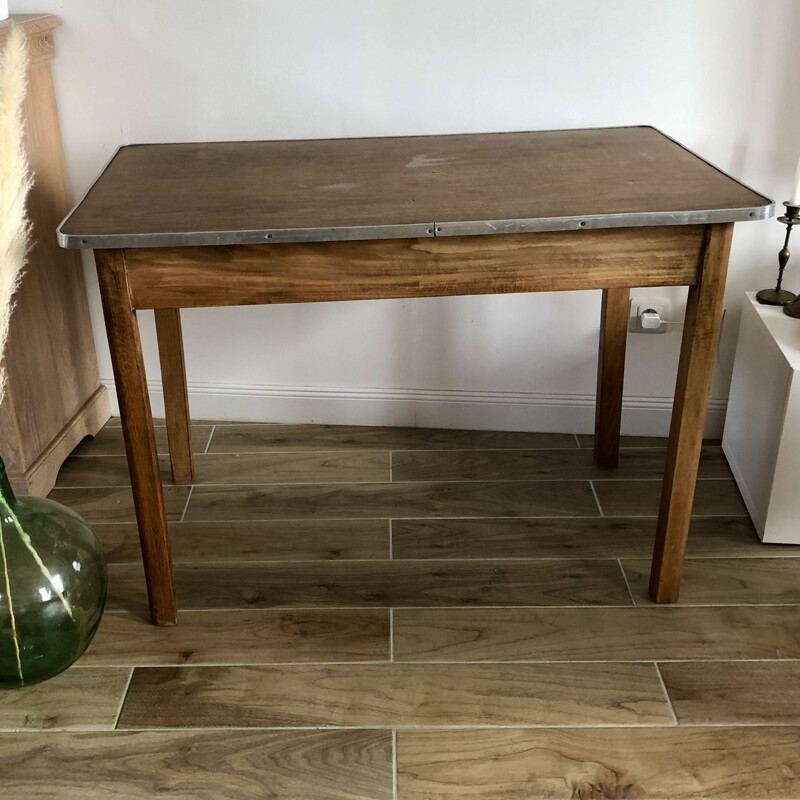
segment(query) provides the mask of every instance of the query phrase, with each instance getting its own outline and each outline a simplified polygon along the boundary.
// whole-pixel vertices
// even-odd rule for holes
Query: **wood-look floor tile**
[[[781,727],[763,728],[638,728],[634,729],[402,731],[397,733],[398,800],[593,800],[699,800],[785,800],[800,797],[800,728]]]
[[[86,437],[75,449],[73,454],[77,456],[100,455],[125,455],[124,441],[121,427],[114,425],[107,425],[94,437]],[[192,448],[194,453],[203,453],[209,441],[213,425],[192,424]],[[167,432],[166,428],[158,425],[154,427],[157,450],[159,454],[168,454]]]
[[[655,480],[597,480],[593,482],[604,516],[630,516],[657,515],[660,501],[661,481]],[[747,511],[734,480],[698,480],[696,488],[692,513],[696,515],[747,515]]]
[[[595,465],[592,451],[574,449],[568,450],[441,450],[397,451],[392,453],[392,481],[518,480],[555,480],[646,478],[659,478],[663,475],[666,453],[665,448],[641,448],[620,451],[619,467],[612,470]],[[732,474],[720,447],[703,447],[698,474],[700,478],[731,478]]]
[[[393,558],[431,559],[538,558],[622,558],[651,557],[657,518],[604,517],[598,518],[505,519],[418,519],[392,520]],[[735,556],[739,557],[800,556],[800,548],[791,546],[766,546],[761,543],[749,518],[741,516],[728,517],[696,517],[691,521],[687,557]]]
[[[48,681],[14,690],[0,691],[0,730],[87,729],[113,729],[130,675],[130,669],[93,668],[73,667]]]
[[[800,560],[793,558],[774,558],[752,559],[724,558],[720,559],[689,559],[685,561],[678,603],[684,605],[716,605],[800,603]],[[622,564],[629,581],[636,603],[646,605],[652,602],[648,592],[650,562],[646,560],[623,560]]]
[[[388,609],[304,609],[300,610],[256,610],[196,612],[180,610],[178,626],[168,628],[154,627],[146,617],[128,613],[106,613],[91,646],[80,663],[91,665],[129,665],[134,666],[200,664],[262,664],[291,662],[388,661],[390,652]]]
[[[397,518],[427,516],[441,517],[488,516],[600,516],[588,481],[498,482],[465,482],[279,485],[234,487],[196,486],[186,513],[186,521],[252,519],[315,518]]]
[[[230,562],[284,560],[324,560],[385,559],[389,557],[389,520],[306,520],[215,522],[171,522],[169,528],[174,563]],[[110,563],[141,563],[141,551],[136,523],[97,523],[92,525],[103,544]]]
[[[9,734],[0,736],[0,799],[5,800],[36,800],[58,796],[59,800],[151,800],[156,797],[168,797],[174,800],[390,800],[392,796],[392,737],[390,731],[348,731],[255,731],[129,732],[115,731],[102,734],[41,733],[35,737]]]
[[[800,664],[796,661],[721,661],[712,663],[690,662],[660,664],[660,670],[680,724],[800,724]]]
[[[397,661],[475,661],[600,660],[623,661],[634,660],[747,658],[800,659],[800,627],[797,609],[792,607],[684,608],[668,606],[639,608],[504,608],[395,609],[393,617],[394,655]]]
[[[194,456],[195,484],[309,483],[336,482],[388,481],[390,476],[389,453],[374,452],[286,453],[216,454],[200,454]],[[56,487],[84,487],[117,486],[131,484],[126,456],[83,456],[70,458],[61,466]],[[161,456],[160,461],[163,484],[172,483],[168,456]]]
[[[631,605],[630,596],[617,561],[497,561],[488,563],[432,561],[345,561],[210,565],[177,565],[175,575],[179,607],[186,610],[296,607],[339,607],[444,606]],[[141,613],[145,607],[144,580],[141,566],[112,564],[109,568],[108,608]]]
[[[658,447],[666,448],[668,441],[668,437],[622,435],[620,443],[621,448]],[[581,447],[592,449],[594,445],[594,436],[591,434],[578,434],[577,438]],[[710,446],[719,446],[722,441],[718,438],[703,438],[703,444]]]
[[[73,488],[55,488],[47,497],[67,506],[90,522],[135,522],[135,514],[130,487]],[[164,486],[164,495],[167,519],[171,521],[180,519],[189,496],[189,486]]]
[[[197,727],[364,726],[610,724],[671,724],[672,717],[655,668],[652,664],[529,664],[367,665],[200,667],[166,667],[135,670],[119,722],[119,727]]]
[[[269,450],[312,450],[365,449],[396,450],[413,449],[548,448],[578,448],[573,434],[548,433],[502,432],[479,430],[432,429],[423,428],[316,425],[239,425],[217,425],[208,452],[225,452],[242,453]]]

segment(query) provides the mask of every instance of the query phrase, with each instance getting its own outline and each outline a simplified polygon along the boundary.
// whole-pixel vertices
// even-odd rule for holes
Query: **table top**
[[[595,228],[694,224],[762,219],[773,215],[773,202],[729,176],[656,129],[648,126],[554,131],[323,140],[126,145],[118,150],[86,195],[59,227],[59,242],[66,248],[105,248],[370,239],[529,232]]]

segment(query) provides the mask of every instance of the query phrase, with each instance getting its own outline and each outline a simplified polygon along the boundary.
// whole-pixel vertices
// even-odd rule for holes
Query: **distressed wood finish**
[[[179,308],[172,309],[156,309],[155,318],[162,380],[172,479],[174,484],[191,484],[194,479],[194,472],[191,428],[181,324]]]
[[[123,254],[119,251],[97,251],[95,257],[126,447],[133,495],[142,548],[152,621],[158,625],[171,625],[177,622],[177,609],[166,515],[150,405],[136,313],[131,304]]]
[[[127,146],[120,149],[86,197],[61,226],[64,246],[109,248],[98,265],[114,265],[121,286],[104,288],[107,317],[119,316],[123,325],[108,324],[117,375],[133,370],[120,390],[134,411],[125,433],[138,513],[150,551],[143,560],[148,571],[158,561],[157,585],[171,569],[160,490],[151,419],[146,390],[134,309],[156,309],[174,482],[192,481],[192,451],[178,308],[192,307],[601,289],[603,296],[594,454],[598,466],[618,464],[628,298],[630,286],[691,286],[664,483],[653,572],[653,595],[659,602],[676,599],[697,471],[733,221],[771,213],[771,203],[651,127],[596,130],[299,142],[254,142]],[[512,515],[595,515],[598,503],[625,504],[578,482],[539,482],[536,486],[515,479],[477,483],[345,484],[338,486],[198,487],[184,513],[187,521],[229,520],[231,506],[253,520],[304,517],[409,517],[444,509],[440,516],[492,516],[511,506]],[[713,487],[703,507],[736,514],[736,500]],[[153,599],[153,617],[174,620],[174,607]],[[261,449],[288,449],[279,433]],[[139,425],[147,429],[144,440],[134,438]]]
[[[84,436],[96,434],[110,417],[108,391],[100,384],[80,254],[59,249],[53,230],[72,204],[50,62],[55,56],[53,32],[61,23],[54,15],[13,15],[8,23],[0,23],[0,50],[13,23],[25,31],[29,53],[28,84],[22,110],[25,129],[24,146],[35,181],[27,201],[27,212],[32,224],[32,242],[26,269],[16,294],[5,354],[6,392],[0,408],[0,448],[12,486],[21,493],[45,496],[54,485],[61,464]]]
[[[360,241],[127,249],[125,255],[134,308],[168,308],[530,292],[641,286],[689,285],[697,282],[704,238],[704,226],[670,226],[666,227],[591,230],[542,233]]]
[[[762,207],[771,201],[735,181],[652,127],[298,141],[187,143],[123,146],[79,207],[61,228],[71,236],[247,231],[489,221],[662,212],[681,222],[680,212]],[[493,229],[504,234],[506,227],[496,224]]]
[[[670,433],[650,583],[651,596],[657,602],[674,602],[678,597],[682,567],[695,490],[695,485],[722,313],[724,289],[733,230],[733,223],[708,226],[700,282],[690,287],[687,303]]]
[[[624,370],[629,312],[629,288],[603,289],[601,311],[594,447],[594,458],[599,467],[617,467],[619,459]]]

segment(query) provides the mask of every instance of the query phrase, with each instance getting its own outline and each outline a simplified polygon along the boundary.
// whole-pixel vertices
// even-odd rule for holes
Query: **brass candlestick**
[[[779,267],[776,286],[774,289],[765,289],[758,292],[756,296],[759,303],[770,305],[784,306],[784,311],[800,318],[800,306],[797,295],[781,288],[784,269],[790,258],[791,254],[788,247],[793,225],[800,221],[800,205],[795,205],[788,201],[783,203],[787,210],[784,216],[779,217],[779,221],[787,226],[784,244],[778,255]],[[796,313],[791,313],[785,310],[791,304],[797,305]]]

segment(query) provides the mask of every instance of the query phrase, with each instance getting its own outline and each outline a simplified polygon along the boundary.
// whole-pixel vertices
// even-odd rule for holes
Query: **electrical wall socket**
[[[639,296],[633,295],[630,302],[630,313],[628,330],[632,332],[654,334],[665,333],[668,329],[667,322],[670,318],[672,304],[669,298],[662,296]],[[641,314],[647,309],[652,309],[658,313],[662,321],[661,327],[650,329],[642,328],[639,319]]]

